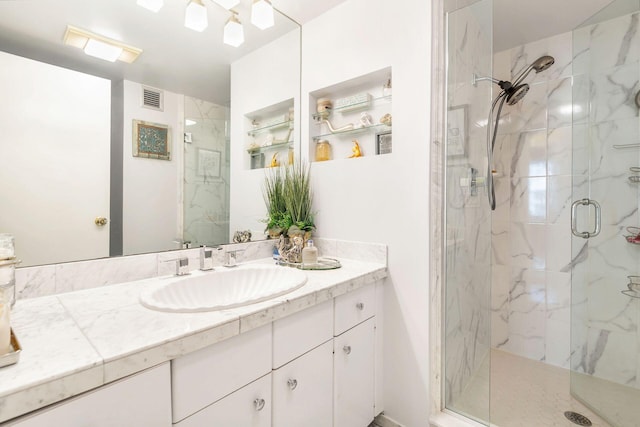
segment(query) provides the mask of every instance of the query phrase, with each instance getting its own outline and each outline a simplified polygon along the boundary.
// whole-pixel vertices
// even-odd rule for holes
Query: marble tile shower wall
[[[185,96],[185,117],[194,122],[184,128],[191,134],[192,142],[184,145],[185,164],[184,175],[184,240],[190,241],[196,246],[203,244],[213,245],[229,241],[229,205],[228,182],[229,172],[227,126],[228,121],[228,108]],[[206,161],[212,156],[220,155],[218,164]]]
[[[640,150],[614,150],[613,144],[640,143],[638,115],[633,99],[639,88],[640,34],[638,30],[638,14],[632,14],[499,53],[494,56],[496,78],[511,77],[542,54],[550,54],[556,58],[555,66],[531,79],[531,90],[518,107],[508,107],[498,145],[498,207],[493,218],[493,258],[492,345],[519,355],[587,373],[621,383],[638,386],[640,382],[639,331],[640,301],[632,301],[618,292],[626,287],[626,275],[639,273],[640,248],[627,244],[623,237],[627,225],[639,226],[638,210],[639,186],[628,183],[629,167],[640,165]],[[570,208],[572,197],[572,172],[576,192],[573,199],[588,197],[598,200],[603,207],[602,232],[595,238],[587,240],[572,237],[570,229]],[[573,291],[570,284],[572,272],[574,276]],[[572,245],[576,258],[571,261]]]
[[[449,110],[456,111],[461,107],[465,109],[468,134],[468,141],[464,148],[464,154],[452,155],[448,153],[446,165],[446,255],[445,314],[445,389],[447,406],[455,408],[458,398],[473,376],[477,374],[490,349],[490,307],[491,241],[490,212],[480,190],[477,195],[472,195],[465,181],[470,175],[470,168],[475,168],[481,177],[486,167],[486,154],[484,150],[484,128],[481,124],[486,118],[491,100],[491,89],[489,84],[472,86],[472,73],[489,75],[491,71],[491,40],[489,32],[491,28],[491,1],[482,1],[448,14],[449,40],[448,94],[447,99]],[[488,420],[488,400],[485,413],[471,414]],[[449,113],[449,128],[458,127]]]
[[[514,106],[504,106],[495,153],[497,207],[492,218],[492,345],[515,354],[561,366],[569,367],[571,234],[570,229],[572,134],[572,33],[560,35],[494,54],[494,78],[510,80],[529,64],[541,55],[552,55],[556,61],[552,67],[544,72],[529,77],[530,91],[520,103]]]
[[[638,207],[640,187],[628,181],[629,167],[640,166],[640,149],[616,150],[613,144],[631,144],[640,142],[638,111],[633,99],[640,88],[640,13],[634,13],[577,30],[574,34],[574,102],[576,106],[574,117],[574,143],[581,149],[572,166],[577,177],[591,175],[590,186],[586,185],[586,179],[576,179],[581,198],[588,196],[602,204],[602,231],[597,237],[583,241],[574,238],[574,253],[586,254],[589,262],[582,262],[582,257],[577,260],[574,269],[572,341],[572,369],[620,383],[640,388],[640,300],[629,298],[619,292],[626,288],[627,275],[640,275],[640,246],[628,244],[624,238],[628,226],[640,226]]]

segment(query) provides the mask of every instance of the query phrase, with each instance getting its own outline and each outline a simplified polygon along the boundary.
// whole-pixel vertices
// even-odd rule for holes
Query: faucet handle
[[[213,270],[213,248],[207,248],[206,245],[202,245],[200,251],[200,270],[205,271]]]
[[[240,252],[244,252],[244,249],[237,249],[233,250],[227,250],[225,254],[226,255],[225,257],[226,261],[224,265],[224,267],[235,267],[237,264],[237,253]]]
[[[162,262],[175,262],[175,275],[178,276],[186,275],[190,274],[189,269],[189,258],[187,257],[181,257],[177,258],[169,259],[161,261]]]

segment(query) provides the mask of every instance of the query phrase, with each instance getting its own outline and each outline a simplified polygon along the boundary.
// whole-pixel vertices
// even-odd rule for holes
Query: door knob
[[[347,345],[346,344],[343,348],[343,350],[347,355],[351,353],[351,346]]]
[[[107,218],[103,217],[96,217],[94,221],[94,223],[98,226],[105,226],[108,222]]]
[[[265,404],[265,400],[260,398],[258,398],[254,400],[254,406],[256,410],[256,411],[260,411],[264,408]]]
[[[296,379],[289,379],[287,382],[288,387],[289,385],[290,390],[294,390],[296,388],[298,384]]]

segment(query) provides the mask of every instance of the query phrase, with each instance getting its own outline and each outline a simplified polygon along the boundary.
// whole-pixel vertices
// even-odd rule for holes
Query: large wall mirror
[[[274,84],[256,85],[255,80],[262,70],[283,62],[276,57],[297,59],[294,69],[299,81],[300,26],[276,10],[273,25],[262,30],[252,23],[252,0],[242,0],[229,11],[214,0],[9,0],[0,2],[0,231],[15,235],[17,255],[29,266],[177,249],[187,245],[217,245],[229,242],[235,229],[256,229],[255,218],[245,225],[242,214],[231,220],[230,200],[242,200],[248,181],[234,183],[234,165],[250,165],[250,157],[235,161],[232,156],[247,156],[246,112],[233,112],[248,99],[260,99],[261,87],[273,91]],[[295,117],[299,119],[299,83],[295,93],[276,94],[274,98],[295,99]],[[245,41],[238,46],[238,32],[242,29]],[[244,71],[235,81],[231,69]],[[104,46],[112,41],[122,42],[125,46]],[[300,138],[298,134],[291,145],[297,150]],[[109,61],[91,55],[113,55]],[[252,198],[261,191],[251,188]],[[259,54],[267,48],[271,55]],[[278,40],[287,40],[281,48]]]

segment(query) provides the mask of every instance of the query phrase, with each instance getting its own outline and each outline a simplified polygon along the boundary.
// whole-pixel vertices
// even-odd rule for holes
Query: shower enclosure
[[[446,118],[444,143],[442,328],[443,402],[447,409],[485,425],[564,425],[565,417],[578,424],[587,416],[597,426],[640,427],[640,247],[640,136],[639,107],[635,101],[640,88],[640,0],[616,0],[576,28],[516,46],[494,50],[493,29],[504,23],[493,22],[494,0],[444,2],[446,21]],[[546,56],[555,58],[555,64],[525,78],[528,87],[518,89],[519,102],[504,106],[492,152],[487,150],[492,102],[502,89],[485,77],[522,84],[517,76]],[[495,187],[495,211],[490,208],[491,180]]]

